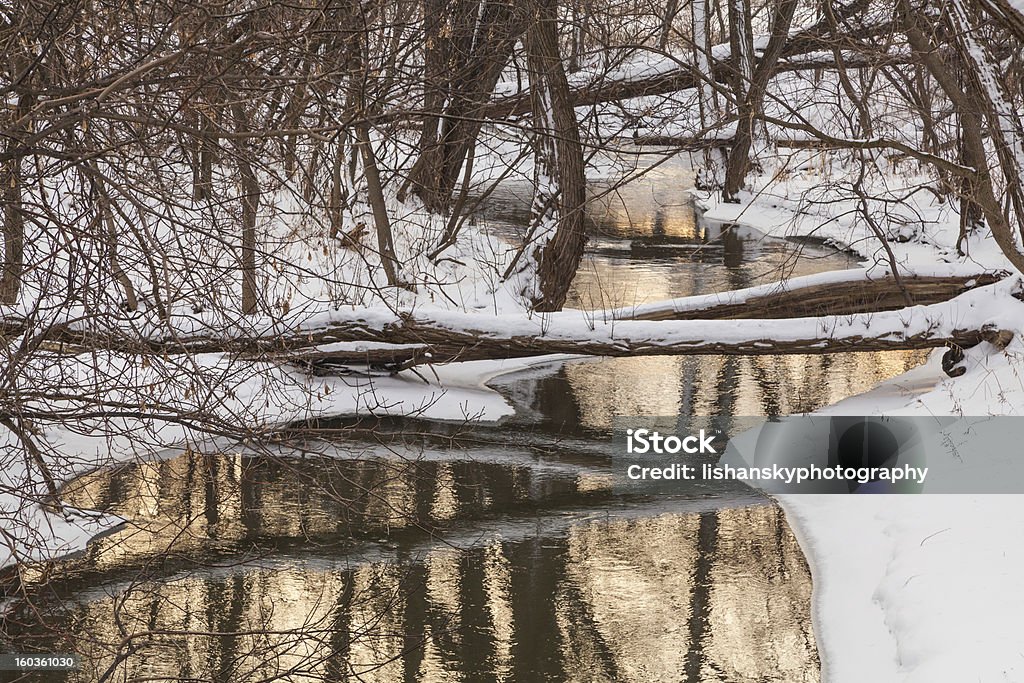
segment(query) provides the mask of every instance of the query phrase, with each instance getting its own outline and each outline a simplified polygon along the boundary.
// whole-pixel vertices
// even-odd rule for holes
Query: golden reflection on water
[[[908,371],[927,360],[927,350],[851,353],[828,355],[652,357],[646,358],[615,358],[568,364],[563,371],[580,426],[593,431],[609,431],[616,416],[719,415],[727,414],[742,416],[781,415],[811,411],[867,391],[879,383]],[[561,383],[561,375],[549,381]]]
[[[865,391],[926,361],[929,351],[890,351],[820,355],[726,356],[671,356],[632,358],[607,358],[566,365],[560,379],[546,389],[553,397],[567,386],[571,395],[561,400],[573,406],[575,422],[591,431],[608,431],[615,416],[714,415],[777,415],[811,411]],[[589,255],[579,270],[569,297],[569,305],[591,310],[638,305],[683,296],[724,291],[857,265],[855,261],[826,249],[696,226],[692,206],[685,204],[668,205],[666,197],[653,194],[642,205],[643,188],[635,188],[629,213],[612,200],[600,225],[603,232],[623,236],[657,237],[656,244],[674,235],[692,243],[695,250],[680,252],[667,248],[646,259],[627,253],[615,256]]]
[[[622,185],[610,192],[607,184],[593,184],[588,188],[589,202],[587,206],[587,216],[594,223],[596,234],[619,238],[662,237],[689,240],[699,239],[700,234],[694,214],[692,202],[686,194],[686,188],[692,186],[692,171],[671,166],[664,166],[630,183]]]
[[[408,562],[376,561],[349,568],[329,561],[290,562],[280,567],[238,567],[209,575],[190,575],[122,587],[114,598],[95,588],[69,607],[70,636],[87,666],[65,680],[91,682],[114,661],[114,649],[128,637],[138,647],[118,664],[116,680],[157,677],[243,682],[267,679],[287,681],[353,680],[386,682],[405,681],[723,681],[735,683],[810,683],[818,680],[817,653],[809,627],[810,577],[798,547],[778,507],[762,506],[629,520],[593,521],[571,527],[567,534],[489,543],[465,549],[438,547]]]
[[[83,475],[62,488],[62,499],[74,507],[103,510],[129,520],[123,528],[92,542],[78,564],[93,572],[124,568],[167,556],[199,557],[212,550],[238,551],[260,544],[303,543],[325,544],[343,542],[359,536],[379,536],[408,529],[426,532],[457,519],[466,520],[558,495],[606,491],[611,487],[607,478],[582,476],[567,468],[559,477],[495,461],[388,459],[342,460],[331,458],[273,458],[236,454],[207,455],[190,452],[163,461],[137,461]]]

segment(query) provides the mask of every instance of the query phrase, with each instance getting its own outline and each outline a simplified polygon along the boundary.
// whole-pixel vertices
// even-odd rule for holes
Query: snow
[[[767,341],[781,342],[812,339],[840,339],[862,337],[897,340],[916,335],[950,335],[956,330],[977,330],[989,322],[1004,327],[1003,318],[1014,299],[1009,295],[1021,288],[1018,278],[1008,278],[993,285],[974,289],[947,302],[861,316],[846,315],[766,320],[760,320],[757,326],[745,325],[734,320],[641,321],[595,319],[595,314],[571,310],[524,319],[516,315],[480,316],[458,312],[440,313],[418,319],[423,324],[484,338],[504,338],[514,336],[540,336],[549,343],[600,344],[639,347],[700,346],[712,341],[728,344],[748,344]],[[679,305],[687,307],[684,299]]]
[[[1024,564],[1024,494],[934,494],[917,495],[777,495],[809,561],[813,579],[813,616],[824,680],[833,683],[876,681],[880,683],[932,683],[936,681],[1024,681],[1024,642],[1020,637],[1019,621],[1024,609],[1024,592],[1020,587],[1020,569]],[[1024,378],[1019,374],[1024,355],[1024,344],[1017,340],[1003,352],[984,344],[967,352],[967,374],[953,380],[942,375],[939,350],[928,364],[868,392],[821,411],[826,414],[867,415],[1020,415],[1024,407]],[[982,451],[973,454],[999,469],[989,477],[1021,480],[1021,463],[1013,453],[992,454]]]
[[[868,681],[883,683],[932,683],[936,681],[1018,681],[1024,679],[1024,655],[1019,634],[1019,618],[1024,605],[1024,593],[1018,587],[1024,551],[1017,541],[1024,531],[1021,512],[1024,495],[951,495],[933,494],[918,496],[850,496],[800,495],[780,496],[780,501],[809,561],[814,584],[813,617],[825,682]]]
[[[841,284],[891,277],[891,268],[884,264],[875,264],[865,268],[856,268],[825,272],[807,276],[803,276],[741,289],[649,303],[601,312],[602,316],[609,319],[620,319],[662,313],[679,313],[699,310],[720,305],[740,304],[756,298],[813,286]],[[922,264],[915,266],[912,272],[907,269],[901,269],[900,274],[907,278],[912,275],[923,277],[970,277],[979,273],[978,269],[967,264],[953,263],[949,264]]]
[[[723,202],[716,193],[693,192],[706,221],[724,224],[741,224],[773,236],[810,237],[855,250],[871,265],[889,267],[887,255],[864,216],[852,186],[857,174],[855,167],[834,167],[835,156],[826,153],[804,150],[789,156],[786,163],[768,167],[762,173],[749,178],[750,190],[741,193],[737,204]],[[886,226],[897,265],[908,272],[924,274],[920,269],[950,264],[954,267],[992,271],[1013,270],[987,230],[969,235],[964,246],[965,258],[956,253],[959,215],[951,202],[941,202],[925,188],[933,181],[927,175],[908,168],[896,175],[886,175],[864,188],[871,196],[867,203],[868,210],[878,224]],[[822,181],[824,171],[830,176],[828,182]]]
[[[394,351],[425,348],[423,344],[408,344],[366,341],[355,341],[351,342],[335,342],[309,347],[308,351],[318,353],[347,352],[357,353],[375,351],[394,350]]]
[[[813,616],[826,682],[840,683],[869,681],[911,683],[941,680],[1014,681],[1024,676],[1015,625],[1024,606],[1017,581],[1023,553],[1010,540],[1021,536],[1023,502],[1019,496],[785,496],[780,498],[811,565],[814,581]],[[258,366],[231,387],[237,397],[229,415],[246,406],[261,406],[251,417],[266,424],[317,415],[364,414],[412,414],[434,420],[499,419],[512,411],[505,399],[484,385],[488,378],[542,361],[523,361],[457,363],[390,377],[350,376],[314,378],[289,373],[256,382],[268,369]],[[732,321],[629,322],[622,317],[657,310],[689,310],[727,302],[733,303],[779,290],[777,284],[596,313],[570,310],[526,319],[512,296],[489,304],[489,315],[480,315],[481,298],[470,298],[471,306],[448,306],[421,293],[405,303],[417,320],[473,335],[542,334],[550,340],[587,338],[612,343],[680,344],[713,338],[754,344],[820,334],[822,330],[801,320],[764,321],[753,333]],[[941,373],[938,351],[927,365],[825,411],[853,414],[1017,414],[1024,405],[1024,382],[1019,374],[1024,345],[1017,339],[1003,352],[983,343],[966,354],[967,374],[951,380]],[[786,287],[847,282],[886,275],[891,267],[873,248],[875,241],[842,200],[816,206],[803,201],[820,180],[808,172],[795,172],[780,182],[767,175],[757,179],[741,205],[725,204],[701,195],[705,220],[742,223],[770,235],[820,236],[862,251],[866,268],[827,273],[791,280]],[[1011,329],[1024,329],[1024,304],[1007,295],[1020,285],[1015,277],[976,289],[949,303],[873,316],[869,325],[855,317],[838,317],[825,322],[833,334],[898,335],[996,322]],[[921,275],[967,275],[1008,265],[983,235],[972,238],[970,260],[953,258],[954,214],[918,193],[904,215],[927,240],[892,244],[903,270]],[[67,518],[41,512],[37,506],[14,509],[20,501],[7,495],[0,500],[5,515],[20,514],[22,534],[0,561],[55,556],[80,549],[91,535],[118,523],[117,518],[84,519],[73,510]],[[317,329],[333,323],[358,323],[370,331],[401,322],[393,308],[351,305],[331,312],[298,306],[280,321],[256,320],[246,332],[273,336],[283,329]],[[134,456],[133,446],[125,442],[59,432],[49,435],[49,446],[72,457],[72,465],[60,475]],[[370,342],[326,342],[319,350],[350,351],[416,347]],[[147,437],[151,449],[180,443],[188,434],[179,427],[166,427]],[[6,491],[37,486],[13,460],[4,469]],[[234,367],[224,357],[204,354],[205,371],[215,377]],[[204,316],[183,316],[177,328],[194,332],[210,328]],[[179,386],[167,383],[168,402],[187,402]],[[44,546],[29,542],[29,532],[42,535]],[[115,370],[123,360],[112,356],[104,363]]]
[[[813,615],[825,680],[837,682],[872,680],[884,683],[922,683],[930,681],[1018,681],[1024,676],[1018,624],[1024,600],[1018,579],[1024,556],[1017,540],[1024,531],[1024,496],[1013,494],[927,494],[915,496],[858,496],[790,495],[778,496],[808,558],[814,580]],[[942,375],[938,351],[929,363],[874,390],[821,411],[826,414],[944,415],[1001,413],[1019,415],[1024,402],[1024,383],[1014,375],[1024,353],[1024,346],[1017,341],[1004,352],[983,345],[968,352],[966,375],[952,380]],[[1001,475],[1020,482],[1020,462],[1011,453],[992,454],[982,451],[970,453],[1003,470]],[[979,390],[986,378],[1001,377],[1006,399],[1005,404]]]
[[[1018,633],[1024,599],[1019,579],[1024,553],[1018,540],[1024,533],[1024,496],[1015,494],[961,495],[930,494],[918,496],[781,496],[781,501],[813,566],[815,625],[827,680],[836,682],[869,680],[917,683],[932,681],[1016,681],[1024,679],[1024,647]],[[870,393],[837,404],[823,412],[838,414],[957,415],[1020,415],[1024,407],[1024,377],[1020,375],[1024,346],[1018,339],[1003,352],[984,345],[967,351],[967,374],[953,380],[942,375],[938,355],[909,375],[895,378]],[[1019,462],[1012,453],[978,454],[1003,467],[1003,475],[1020,480]]]
[[[1024,648],[1019,625],[1024,603],[1020,574],[1024,561],[1024,494],[936,494],[915,495],[777,495],[808,559],[813,579],[813,620],[822,666],[822,680],[831,683],[933,683],[937,681],[1024,681]],[[820,414],[953,416],[1024,415],[1024,344],[1018,335],[1004,351],[985,343],[966,351],[963,376],[949,379],[941,370],[942,349],[934,351],[928,363],[861,395],[821,410]],[[889,264],[851,204],[834,185],[818,190],[821,178],[809,170],[785,171],[775,168],[756,178],[739,205],[720,203],[715,196],[699,195],[707,220],[746,225],[775,236],[815,236],[856,249],[875,272],[886,272]],[[935,204],[930,194],[910,192],[922,180],[911,175],[879,195],[904,197],[903,202],[886,210],[913,227],[916,239],[891,245],[901,267],[918,272],[966,274],[963,268],[1005,269],[1010,266],[987,234],[969,239],[967,260],[955,256],[957,217],[951,207]],[[1024,306],[1004,291],[989,304],[1001,327],[1024,331]],[[1019,482],[1021,465],[1011,452],[986,458],[986,463]],[[841,272],[815,276],[820,281],[846,281],[857,274]],[[730,299],[758,294],[729,294]],[[799,168],[801,157],[790,160]]]

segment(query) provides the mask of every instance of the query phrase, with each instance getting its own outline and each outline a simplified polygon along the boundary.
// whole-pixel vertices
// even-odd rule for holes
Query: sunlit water
[[[395,420],[367,425],[345,420],[308,426],[296,448],[271,457],[261,453],[183,454],[87,474],[64,486],[64,498],[73,505],[114,512],[130,520],[124,528],[94,542],[70,567],[75,578],[50,583],[5,620],[6,648],[22,651],[78,652],[85,661],[80,672],[25,677],[36,681],[159,680],[265,681],[695,681],[782,683],[819,681],[819,665],[809,617],[811,584],[808,568],[779,508],[741,485],[726,484],[653,500],[612,495],[608,474],[612,418],[633,415],[772,415],[811,410],[867,389],[923,360],[921,353],[872,353],[823,356],[622,358],[543,364],[492,383],[516,406],[516,416],[497,425],[459,425]],[[700,225],[684,195],[691,174],[677,162],[592,202],[589,253],[577,276],[569,305],[580,308],[632,305],[677,296],[713,292],[850,265],[850,258],[828,249]],[[515,186],[502,188],[489,199],[483,219],[513,243],[523,232],[526,201]],[[43,586],[41,577],[25,576],[29,586]]]

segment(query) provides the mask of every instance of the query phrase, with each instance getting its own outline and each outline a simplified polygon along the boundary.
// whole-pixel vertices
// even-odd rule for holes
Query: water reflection
[[[508,395],[522,415],[531,415],[551,429],[565,433],[609,433],[616,416],[718,415],[773,416],[809,412],[869,390],[873,386],[916,367],[927,358],[928,351],[908,352],[897,351],[823,355],[749,356],[700,356],[599,359],[549,365],[546,376],[537,367],[527,380],[510,375],[494,384]]]
[[[579,502],[608,489],[595,483],[595,477],[569,467],[545,469],[472,458],[469,452],[447,460],[431,459],[409,449],[405,458],[340,459],[336,457],[272,457],[243,454],[206,455],[190,452],[165,460],[133,462],[81,476],[64,487],[61,498],[74,507],[116,514],[129,521],[122,529],[94,541],[77,563],[79,571],[100,572],[174,558],[198,560],[212,552],[237,552],[256,547],[279,547],[300,543],[306,546],[344,543],[353,539],[392,536],[404,530],[431,534],[455,520],[465,522],[496,513],[556,502],[567,497]]]
[[[262,680],[461,681],[656,681],[817,682],[817,656],[809,625],[810,576],[799,549],[777,507],[759,506],[574,524],[564,534],[497,540],[462,549],[437,547],[424,552],[350,566],[326,556],[288,562],[91,589],[65,605],[64,625],[73,625],[73,641],[23,635],[22,645],[79,651],[87,665],[66,678],[37,676],[25,680],[95,681],[112,666],[117,680],[186,679],[241,682]]]
[[[531,415],[564,433],[610,431],[613,416],[648,415],[778,415],[811,411],[860,393],[925,361],[928,350],[811,355],[609,358],[552,366],[546,377],[535,372],[525,380],[507,376],[496,383],[514,400],[520,415]],[[693,172],[679,156],[660,165],[620,188],[608,183],[591,184],[587,213],[590,236],[588,251],[572,285],[566,306],[591,310],[638,305],[678,297],[725,291],[858,265],[850,254],[812,243],[768,238],[748,228],[700,222],[685,191],[692,186]],[[514,240],[525,220],[522,189],[511,186],[494,193],[487,207],[501,233]],[[649,162],[637,157],[638,168]]]
[[[662,162],[652,170],[644,170],[651,158],[634,158],[639,176],[627,183],[595,182],[589,184],[585,223],[589,236],[587,252],[576,275],[566,305],[589,310],[637,305],[671,298],[736,289],[790,277],[857,266],[854,256],[809,242],[770,238],[748,228],[718,225],[699,220],[687,189],[692,187],[693,171],[681,156]],[[480,216],[490,230],[511,243],[520,243],[529,222],[530,186],[509,183],[496,189],[488,198]]]

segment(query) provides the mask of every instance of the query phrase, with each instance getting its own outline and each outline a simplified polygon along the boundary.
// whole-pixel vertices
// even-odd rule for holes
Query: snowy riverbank
[[[1016,624],[1024,606],[1019,577],[1024,555],[1018,541],[1024,531],[1024,496],[1011,494],[934,494],[917,496],[832,496],[794,495],[778,497],[808,558],[814,582],[813,615],[825,682],[929,683],[933,681],[1024,681],[1024,653]],[[935,352],[928,363],[869,392],[821,411],[829,414],[946,415],[1019,415],[1024,404],[1024,346],[1017,340],[1003,352],[993,353],[982,347],[967,351],[967,374],[951,380],[941,372],[940,352]]]
[[[1016,624],[1024,608],[1024,594],[1019,579],[1024,553],[1017,542],[1024,531],[1024,495],[907,495],[846,496],[790,495],[778,496],[811,566],[814,586],[813,617],[823,670],[822,680],[831,683],[932,683],[936,681],[1024,681],[1024,651]],[[951,379],[941,371],[942,350],[934,351],[928,363],[866,393],[820,411],[825,414],[959,416],[1024,414],[1024,345],[1018,335],[1004,351],[985,343],[966,351],[963,376]],[[711,197],[699,197],[707,219],[746,225],[775,236],[813,236],[850,246],[866,258],[866,265],[887,267],[889,259],[865,222],[859,219],[853,198],[843,202],[841,193],[820,193],[815,172],[803,171],[782,178],[762,176],[742,204],[724,204]],[[988,234],[972,236],[967,245],[968,258],[956,257],[957,213],[927,193],[905,194],[922,179],[907,178],[907,188],[890,188],[893,197],[904,196],[904,201],[884,206],[890,226],[896,213],[909,241],[889,243],[898,264],[909,271],[969,264],[998,269],[1008,266]],[[1001,328],[1024,330],[1024,303],[1006,295],[993,305]],[[817,191],[822,202],[807,203]]]

